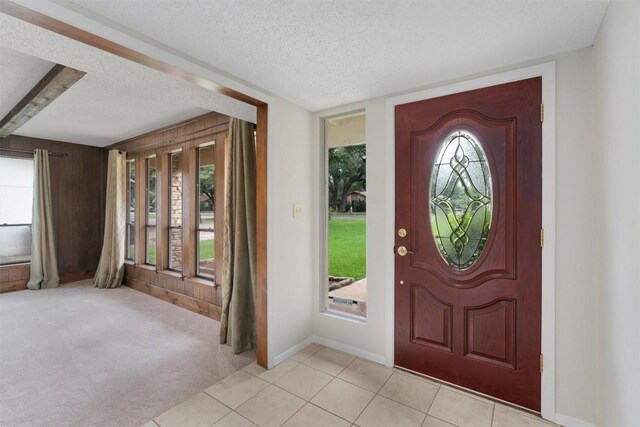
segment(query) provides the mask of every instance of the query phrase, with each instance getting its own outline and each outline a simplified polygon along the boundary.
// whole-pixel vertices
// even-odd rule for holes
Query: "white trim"
[[[557,413],[555,416],[555,422],[563,426],[568,427],[597,427],[596,425],[573,417]]]
[[[295,354],[307,346],[312,343],[317,343],[329,348],[356,356],[379,364],[384,364],[385,360],[383,356],[368,352],[358,348],[321,337],[317,336],[310,336],[274,358],[274,366],[282,362]]]
[[[387,119],[387,194],[395,200],[395,130],[394,109],[396,105],[477,89],[540,76],[542,77],[542,99],[545,106],[545,118],[542,124],[542,160],[543,164],[542,191],[542,224],[545,231],[545,243],[542,253],[542,326],[541,346],[544,357],[544,370],[541,376],[541,414],[545,419],[553,421],[555,417],[555,237],[555,191],[556,143],[555,139],[556,115],[556,85],[555,62],[545,63],[461,82],[392,97],[386,100]],[[394,355],[394,255],[389,251],[385,261],[387,267],[385,308],[386,334],[385,340],[386,364],[392,367]],[[395,202],[387,203],[387,223],[385,229],[388,247],[393,248],[395,220]]]
[[[310,336],[304,340],[285,351],[274,357],[273,364],[274,365],[270,365],[269,369],[281,363],[300,351],[306,347],[310,344],[314,342],[316,337]]]
[[[383,356],[363,350],[359,348],[344,344],[331,340],[327,339],[323,337],[313,336],[312,341],[330,348],[362,358],[380,364],[384,364],[385,360]]]

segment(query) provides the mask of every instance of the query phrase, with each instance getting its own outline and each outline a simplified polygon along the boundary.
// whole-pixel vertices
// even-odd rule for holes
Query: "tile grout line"
[[[492,411],[491,421],[489,427],[492,427],[494,423],[495,415],[496,406],[494,402],[493,406]]]
[[[428,416],[432,407],[437,397],[439,392],[440,392],[441,386],[440,384],[437,384],[436,394],[435,394],[433,399],[430,404],[427,413]]]
[[[340,419],[345,421],[351,425],[352,425],[356,422],[354,421],[350,421],[345,418],[326,409],[321,407],[318,405],[310,401],[306,403],[308,403],[311,405],[316,407]]]
[[[282,426],[285,424],[299,412],[305,407],[307,402],[305,401],[301,407],[297,410],[283,422],[279,425]],[[303,401],[305,400],[303,399],[302,399]],[[298,397],[297,395],[296,397]]]

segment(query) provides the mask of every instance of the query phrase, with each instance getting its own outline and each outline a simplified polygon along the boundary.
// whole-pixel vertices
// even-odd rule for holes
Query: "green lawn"
[[[215,241],[213,240],[200,241],[200,259],[213,259],[215,253],[214,248],[215,250]],[[156,260],[156,249],[155,245],[149,248],[149,264],[155,264]]]
[[[354,219],[333,219],[328,222],[329,226],[329,275],[339,277],[352,277],[357,280],[366,277],[366,220]]]

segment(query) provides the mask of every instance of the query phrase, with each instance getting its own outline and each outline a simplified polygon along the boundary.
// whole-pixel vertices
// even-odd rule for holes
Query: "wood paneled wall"
[[[229,116],[212,112],[109,146],[104,150],[107,157],[109,148],[126,151],[128,160],[134,159],[136,163],[136,243],[135,260],[126,264],[124,283],[132,288],[212,318],[219,320],[222,301],[220,285],[221,256],[216,257],[216,282],[196,277],[195,254],[196,238],[195,234],[197,201],[195,183],[197,176],[195,153],[197,146],[216,141],[216,157],[224,159],[224,142],[228,137]],[[183,252],[182,272],[168,271],[167,186],[169,175],[168,154],[180,148],[183,154]],[[156,266],[145,265],[145,158],[156,155],[157,176],[156,181]],[[216,174],[216,206],[222,206],[224,194],[224,170],[217,161]],[[217,215],[215,229],[222,230],[221,216]],[[221,255],[221,240],[216,240],[216,253]]]
[[[12,135],[0,141],[0,156],[32,158],[32,155],[6,151],[1,148],[13,148],[25,150],[40,148],[59,153],[67,153],[67,157],[49,157],[50,165],[53,215],[59,271],[62,283],[92,277],[97,267],[101,251],[104,215],[104,197],[106,181],[103,171],[103,150],[100,148],[49,140]],[[0,268],[0,291],[24,289],[28,280],[28,270],[25,277],[25,266]]]

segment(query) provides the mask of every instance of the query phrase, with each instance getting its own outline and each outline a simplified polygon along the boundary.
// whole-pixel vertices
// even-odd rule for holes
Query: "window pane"
[[[21,159],[0,157],[0,195],[0,224],[31,224],[33,189],[33,159]]]
[[[214,153],[215,145],[198,148],[198,169],[199,173],[198,180],[198,187],[199,191],[198,198],[199,204],[198,229],[212,229],[214,226],[214,208],[215,178]]]
[[[196,253],[197,255],[197,275],[213,279],[214,277],[215,261],[214,247],[215,249],[214,228],[215,194],[215,145],[198,148],[198,194],[197,243]]]
[[[127,239],[128,241],[126,258],[132,260],[135,258],[135,191],[135,161],[130,161],[127,165],[127,224],[128,222],[127,231]]]
[[[145,226],[146,234],[145,238],[146,248],[146,254],[145,261],[149,264],[155,265],[156,261],[156,233],[155,229],[156,219],[156,161],[155,157],[146,159],[146,228]]]
[[[128,235],[127,258],[131,260],[135,259],[135,226],[133,225],[127,225]]]
[[[146,263],[153,265],[157,264],[156,263],[156,229],[155,225],[150,227],[146,227]]]
[[[146,176],[146,182],[147,198],[146,202],[147,214],[147,225],[156,225],[156,158],[148,158],[147,161]]]
[[[11,264],[29,262],[30,260],[31,236],[31,226],[27,225],[28,226],[12,226],[0,227],[0,264]]]
[[[441,256],[450,267],[456,270],[464,270],[470,268],[481,255],[486,243],[490,230],[492,214],[492,190],[491,175],[487,158],[484,151],[474,135],[462,130],[449,134],[443,141],[436,157],[430,182],[431,213],[430,214],[431,230]]]
[[[10,264],[26,262],[30,262],[30,253],[31,233],[33,186],[33,160],[0,157],[0,224],[6,224],[6,226],[0,226],[0,264]]]
[[[214,275],[215,245],[214,232],[210,231],[200,231],[197,233],[198,239],[197,253],[198,257],[197,275],[213,279]]]
[[[180,271],[182,270],[182,228],[169,228],[169,268]]]
[[[326,283],[326,305],[327,309],[351,315],[366,317],[367,296],[366,259],[366,204],[367,199],[366,186],[366,155],[365,132],[365,115],[363,113],[332,118],[325,121],[325,141],[327,164],[324,180],[327,186],[327,244],[326,253],[328,268],[328,275]]]

